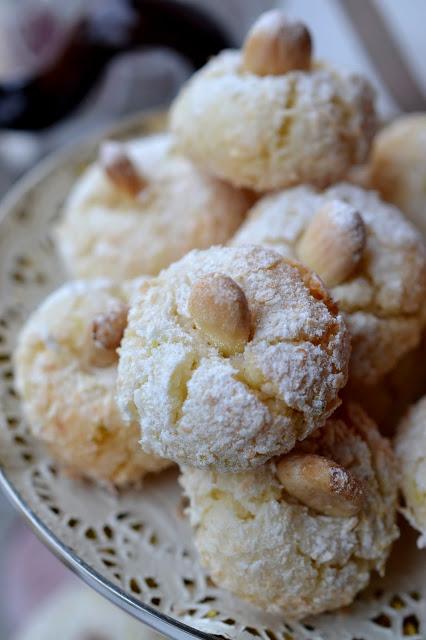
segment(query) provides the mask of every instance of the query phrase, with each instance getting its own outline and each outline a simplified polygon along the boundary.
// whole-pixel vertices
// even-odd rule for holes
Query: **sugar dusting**
[[[339,402],[338,391],[345,385],[349,347],[347,333],[342,319],[328,304],[327,294],[315,297],[306,283],[304,270],[285,261],[277,253],[257,247],[233,248],[216,247],[203,252],[194,251],[151,281],[141,297],[131,307],[128,329],[122,343],[119,368],[119,405],[127,416],[137,416],[141,425],[143,447],[184,463],[202,467],[214,466],[228,472],[259,465],[272,456],[291,449],[296,441],[322,425]],[[224,273],[237,282],[247,297],[253,324],[253,335],[242,353],[225,358],[193,324],[188,312],[188,301],[193,283],[207,273]]]
[[[130,198],[112,185],[99,163],[90,166],[77,182],[66,203],[63,218],[57,230],[59,245],[69,271],[75,277],[89,278],[100,275],[122,280],[145,274],[154,275],[193,248],[203,248],[213,244],[226,242],[239,226],[249,205],[249,198],[246,194],[205,174],[175,150],[172,138],[166,133],[119,144],[119,154],[124,152],[138,174],[143,176],[147,184],[137,197]],[[111,154],[109,143],[106,154]],[[115,142],[112,151],[116,149]]]
[[[381,571],[398,531],[395,523],[397,494],[395,461],[390,446],[379,434],[375,426],[358,406],[349,404],[328,420],[327,424],[297,447],[296,451],[321,455],[348,469],[357,480],[365,486],[365,502],[357,517],[338,517],[324,516],[287,497],[279,482],[273,461],[251,472],[222,475],[213,470],[207,472],[185,467],[182,471],[181,482],[190,501],[188,512],[195,530],[195,540],[203,564],[218,585],[266,610],[293,618],[299,618],[337,608],[350,603],[358,592],[366,585],[372,570]]]
[[[423,312],[426,289],[426,264],[424,244],[419,232],[410,224],[396,208],[382,201],[375,192],[367,191],[355,186],[341,183],[321,193],[308,186],[301,186],[264,197],[253,208],[247,220],[235,235],[232,244],[241,245],[255,242],[279,251],[282,255],[292,258],[297,257],[298,242],[316,212],[326,206],[331,208],[339,224],[349,232],[357,233],[356,228],[351,228],[351,211],[355,210],[359,212],[364,223],[366,234],[366,247],[363,259],[351,277],[341,284],[332,288],[332,294],[344,313],[354,337],[352,363],[352,374],[366,382],[372,383],[391,369],[405,352],[415,347],[420,337],[423,325]]]
[[[361,163],[365,161],[375,129],[374,95],[368,83],[358,76],[339,73],[323,65],[313,64],[310,71],[292,71],[280,76],[257,76],[243,71],[240,51],[225,51],[213,59],[187,83],[173,105],[171,112],[171,128],[182,151],[211,173],[238,185],[265,191],[301,183],[309,183],[323,186],[342,178],[353,163]]]

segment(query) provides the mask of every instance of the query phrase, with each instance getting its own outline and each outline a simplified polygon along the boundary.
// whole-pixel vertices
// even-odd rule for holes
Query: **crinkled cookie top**
[[[421,236],[396,208],[383,202],[375,192],[367,191],[352,185],[341,183],[321,193],[307,186],[297,187],[262,198],[253,208],[248,218],[232,240],[233,245],[251,244],[255,242],[274,249],[287,257],[298,258],[302,238],[314,217],[328,203],[346,203],[360,214],[365,228],[365,243],[362,256],[356,268],[341,282],[331,287],[331,293],[344,315],[353,338],[352,346],[353,350],[350,368],[350,376],[367,383],[373,383],[393,368],[399,358],[418,343],[423,325],[426,278],[425,250]],[[329,264],[333,258],[333,252],[346,251],[340,238],[335,236],[335,246],[331,236],[327,259]]]
[[[175,150],[173,140],[167,133],[129,141],[106,153],[101,151],[97,162],[89,167],[77,182],[66,203],[62,221],[57,229],[58,244],[68,269],[73,276],[86,278],[104,276],[120,280],[145,274],[154,275],[193,248],[202,248],[227,241],[239,226],[251,201],[246,194],[218,180],[206,175]]]
[[[204,471],[188,467],[182,469],[181,483],[190,501],[188,513],[195,530],[195,541],[203,564],[216,584],[261,608],[291,618],[301,618],[349,604],[368,581],[371,570],[382,571],[392,543],[399,533],[395,523],[397,491],[395,460],[388,442],[380,436],[374,424],[357,405],[352,404],[338,410],[327,423],[285,457],[248,472],[235,474],[219,474],[216,470]],[[360,512],[346,517],[325,515],[309,507],[285,490],[279,476],[280,461],[294,459],[295,454],[320,456],[330,460],[362,486],[363,496]],[[319,484],[313,476],[308,477],[313,493]]]
[[[24,411],[31,430],[37,438],[46,444],[53,455],[66,469],[77,475],[116,485],[139,482],[145,473],[162,469],[170,463],[144,453],[138,443],[139,430],[136,424],[125,425],[119,414],[115,400],[115,390],[117,374],[117,357],[115,350],[95,346],[93,339],[93,322],[126,304],[133,285],[116,285],[105,279],[67,283],[50,295],[30,317],[19,336],[15,357],[16,384],[22,398]]]
[[[260,465],[272,456],[290,450],[296,442],[321,426],[339,404],[338,392],[346,382],[350,346],[345,325],[319,279],[300,264],[284,260],[278,253],[258,247],[229,248],[215,247],[205,251],[194,251],[142,286],[132,301],[128,325],[120,350],[118,389],[118,402],[125,418],[140,421],[142,445],[145,449],[179,462],[201,467],[212,467],[225,471],[235,471]],[[199,308],[193,298],[199,291],[199,284],[213,277],[215,289],[206,302],[210,309],[207,320],[211,320],[218,308],[227,310],[218,329],[224,330],[233,319],[235,286],[248,307],[247,315],[241,316],[243,325],[249,316],[250,331],[234,349],[218,345],[193,310]],[[233,283],[233,287],[221,287],[224,278]]]
[[[311,183],[321,187],[341,179],[352,164],[365,161],[376,126],[373,91],[367,82],[359,76],[336,71],[325,65],[314,62],[309,70],[291,70],[282,75],[257,75],[244,70],[241,51],[223,51],[190,79],[176,99],[171,109],[171,128],[176,138],[178,147],[198,164],[213,174],[236,185],[263,191],[287,187],[302,183]]]

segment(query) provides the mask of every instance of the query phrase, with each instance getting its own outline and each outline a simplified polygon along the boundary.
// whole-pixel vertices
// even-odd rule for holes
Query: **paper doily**
[[[65,197],[77,176],[94,155],[97,144],[93,141],[39,166],[10,193],[0,209],[0,458],[3,484],[7,492],[57,553],[93,586],[131,613],[174,638],[205,637],[202,632],[246,640],[256,637],[268,640],[392,640],[408,638],[426,639],[426,553],[416,550],[414,533],[404,526],[401,540],[395,546],[385,579],[374,578],[371,585],[350,608],[296,624],[287,624],[281,617],[262,612],[215,587],[199,566],[189,527],[182,514],[181,496],[174,469],[146,482],[142,490],[113,495],[89,484],[73,481],[60,474],[31,437],[21,417],[19,401],[15,393],[11,357],[17,333],[31,310],[65,278],[50,235],[52,224],[59,214]],[[147,115],[120,128],[120,138],[157,131],[164,126],[164,117]]]

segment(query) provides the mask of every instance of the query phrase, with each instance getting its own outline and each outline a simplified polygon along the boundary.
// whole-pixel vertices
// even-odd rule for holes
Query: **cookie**
[[[239,226],[252,199],[249,195],[203,173],[175,151],[172,139],[169,135],[163,134],[124,143],[108,142],[101,146],[97,162],[89,167],[77,182],[68,198],[56,235],[60,252],[70,274],[75,278],[109,277],[119,281],[144,274],[153,275],[194,248],[204,248],[227,241]]]
[[[366,159],[376,126],[373,90],[361,76],[338,71],[312,59],[309,32],[303,24],[289,22],[280,11],[270,11],[261,16],[248,35],[241,51],[224,51],[193,76],[177,97],[171,109],[171,128],[183,153],[213,174],[238,186],[261,191],[283,188],[302,183],[311,183],[321,187],[342,179],[351,165],[361,163]]]
[[[401,489],[405,504],[402,510],[410,524],[421,533],[417,543],[420,548],[426,547],[426,395],[410,409],[399,425],[395,441],[395,450],[399,463],[401,475]]]
[[[22,399],[24,413],[33,435],[46,445],[52,456],[71,474],[118,486],[139,482],[146,473],[158,471],[168,466],[168,462],[143,452],[138,442],[139,430],[137,423],[125,424],[120,417],[115,400],[117,369],[117,350],[127,318],[127,301],[132,287],[114,285],[109,280],[69,282],[50,295],[31,316],[20,334],[15,355],[16,385]]]
[[[283,259],[278,253],[260,247],[214,248],[203,251],[194,251],[142,286],[139,297],[134,296],[129,315],[129,322],[120,349],[118,388],[118,402],[124,418],[140,422],[142,445],[146,450],[181,463],[233,472],[260,465],[271,457],[290,450],[296,442],[321,426],[340,403],[338,392],[346,383],[350,345],[345,324],[319,278],[300,264]]]
[[[188,515],[195,530],[195,542],[202,564],[216,584],[266,611],[283,615],[290,619],[299,619],[350,604],[358,592],[366,586],[373,569],[383,573],[385,562],[398,531],[395,523],[397,490],[395,461],[388,441],[380,436],[374,424],[356,404],[350,404],[339,409],[325,425],[287,455],[254,470],[236,474],[219,474],[214,470],[204,471],[188,467],[182,469],[181,483],[189,499]]]
[[[341,183],[321,193],[308,186],[301,186],[264,197],[253,208],[246,221],[231,242],[234,246],[256,242],[274,249],[287,257],[300,259],[322,277],[343,314],[352,337],[352,352],[349,374],[353,382],[371,385],[377,383],[385,374],[392,370],[403,355],[416,347],[420,340],[424,324],[424,306],[426,287],[426,264],[424,244],[420,234],[395,207],[385,203],[372,191],[366,191],[357,186]]]
[[[382,129],[375,139],[373,144],[370,165],[370,173],[372,186],[382,194],[383,198],[399,207],[421,231],[426,238],[426,114],[418,114],[404,115]]]

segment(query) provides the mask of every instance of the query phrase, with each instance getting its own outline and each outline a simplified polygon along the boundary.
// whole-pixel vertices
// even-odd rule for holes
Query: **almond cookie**
[[[380,192],[384,198],[398,206],[422,232],[426,238],[426,113],[402,116],[386,127],[378,134],[374,141],[371,157],[370,174],[372,186]]]
[[[86,278],[105,276],[120,280],[144,274],[153,275],[194,248],[204,248],[227,241],[239,226],[248,207],[252,201],[247,194],[204,174],[174,150],[172,138],[164,134],[123,143],[107,142],[101,146],[97,162],[86,170],[69,196],[57,234],[59,248],[69,272],[73,277]]]
[[[175,100],[171,112],[171,126],[181,150],[209,172],[238,186],[264,191],[308,182],[322,187],[342,178],[352,164],[362,163],[366,159],[376,124],[373,92],[367,82],[359,76],[338,71],[312,60],[310,35],[305,25],[288,21],[277,9],[261,16],[248,35],[241,51],[226,51],[214,58],[190,80]]]
[[[375,192],[342,183],[320,193],[307,186],[301,186],[262,198],[253,208],[248,218],[231,242],[236,246],[255,242],[275,249],[285,256],[299,259],[321,276],[343,314],[352,337],[352,353],[349,371],[350,378],[357,383],[374,384],[395,366],[399,359],[419,343],[424,323],[424,304],[426,289],[426,266],[424,245],[421,236],[396,208],[381,201]]]
[[[129,322],[120,350],[118,389],[118,402],[125,418],[140,422],[144,449],[179,462],[202,468],[209,467],[231,472],[258,466],[273,456],[290,450],[294,444],[322,425],[340,403],[338,392],[345,385],[350,348],[348,334],[343,320],[319,278],[299,263],[283,259],[278,253],[260,247],[214,248],[204,251],[194,251],[142,286],[140,297],[134,296],[129,315]]]
[[[421,532],[418,542],[418,547],[426,547],[426,395],[419,401],[413,405],[399,425],[395,442],[395,450],[399,463],[401,475],[401,488],[406,506],[402,510],[407,519],[414,528]]]
[[[393,541],[398,537],[396,518],[397,485],[395,460],[387,440],[381,437],[374,424],[356,404],[343,405],[325,425],[287,455],[249,472],[221,475],[214,470],[206,471],[186,467],[182,469],[181,483],[189,499],[188,515],[195,530],[195,542],[202,563],[215,583],[266,611],[281,614],[291,619],[299,619],[350,604],[358,592],[366,586],[373,569],[382,572]]]
[[[143,452],[138,442],[139,429],[137,424],[125,424],[121,419],[114,399],[117,373],[117,351],[127,319],[127,304],[132,285],[117,286],[106,280],[80,281],[66,284],[49,296],[28,320],[20,335],[15,355],[16,386],[23,400],[23,408],[32,433],[46,445],[53,457],[73,475],[82,476],[117,486],[138,482],[146,473],[158,471],[168,466],[168,462]]]

